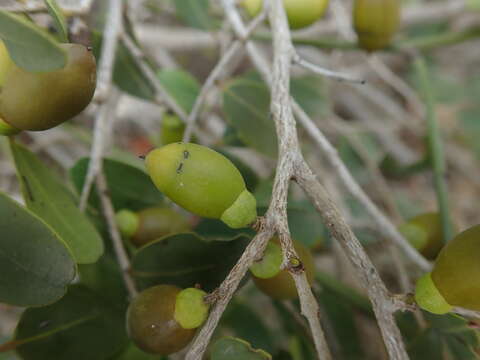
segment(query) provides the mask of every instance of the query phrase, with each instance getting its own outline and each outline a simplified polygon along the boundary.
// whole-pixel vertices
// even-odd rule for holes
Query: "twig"
[[[290,96],[289,91],[291,55],[293,55],[286,18],[281,0],[274,0],[270,12],[270,22],[275,29],[274,50],[275,55],[273,77],[276,90],[272,92],[271,108],[279,141],[279,155],[272,195],[272,200],[259,232],[248,247],[238,262],[216,292],[217,300],[206,323],[195,340],[187,355],[185,360],[196,360],[201,359],[211,336],[225,308],[242,278],[257,256],[263,252],[267,242],[276,230],[279,236],[284,256],[283,265],[289,269],[295,281],[300,300],[302,312],[307,318],[311,329],[318,355],[323,359],[330,360],[331,356],[318,317],[318,306],[292,243],[288,227],[287,212],[287,197],[290,180],[293,174],[296,161],[301,158],[294,120],[289,103]],[[233,0],[223,0],[225,10],[232,10]]]
[[[420,81],[421,90],[426,104],[426,112],[428,132],[428,141],[429,153],[434,176],[434,182],[438,206],[440,214],[442,226],[443,238],[444,242],[448,241],[453,237],[453,232],[448,201],[448,192],[446,180],[446,164],[440,130],[437,121],[434,106],[434,101],[427,68],[424,60],[421,55],[417,55],[414,65]]]
[[[208,345],[212,335],[226,307],[231,299],[241,280],[245,275],[251,265],[252,265],[258,254],[263,253],[269,240],[274,233],[270,230],[265,230],[258,233],[252,240],[245,250],[241,257],[215,293],[216,300],[212,307],[208,318],[206,322],[203,326],[194,340],[184,360],[200,360]]]
[[[94,140],[91,150],[91,154],[89,164],[85,181],[80,198],[79,207],[82,211],[85,209],[90,192],[96,175],[100,171],[104,146],[105,136],[105,129],[109,111],[111,110],[107,100],[110,93],[113,70],[119,34],[122,30],[122,6],[123,2],[120,0],[109,0],[108,15],[105,25],[100,60],[97,73],[97,86],[94,101],[98,103],[100,107],[95,117]]]
[[[326,69],[319,66],[311,63],[301,58],[297,53],[293,57],[293,62],[298,65],[304,68],[320,75],[340,81],[344,81],[356,84],[364,84],[367,82],[363,79],[360,79],[350,75],[341,72],[337,72]]]
[[[166,104],[182,121],[187,122],[187,115],[186,113],[175,100],[166,90],[159,80],[153,69],[146,63],[144,53],[126,33],[122,33],[122,41],[126,47],[133,56],[135,62],[154,89],[156,93],[154,101],[158,104]]]
[[[360,187],[340,158],[336,150],[301,107],[292,99],[292,107],[298,121],[307,131],[307,133],[322,151],[344,185],[353,197],[363,205],[366,210],[372,217],[379,231],[385,238],[390,239],[404,252],[406,256],[422,270],[428,271],[431,267],[428,261],[412,247],[385,215],[377,207]],[[270,66],[261,52],[253,43],[248,42],[246,46],[247,51],[253,63],[267,84],[271,86],[271,75]],[[245,27],[238,13],[233,5],[227,1],[224,5],[226,14],[233,27],[238,37],[245,33]]]
[[[287,200],[289,181],[291,177],[295,175],[295,163],[304,161],[300,153],[295,121],[290,102],[290,74],[292,59],[295,52],[291,42],[291,36],[282,0],[273,0],[269,14],[270,21],[273,31],[273,49],[274,53],[273,66],[273,75],[271,91],[271,111],[275,124],[279,145],[278,168],[290,174],[288,178],[281,179],[282,174],[277,172],[274,184],[273,195],[279,194],[282,202],[276,205],[273,212],[277,222],[276,227],[281,243],[284,256],[284,266],[290,267],[290,271],[294,279],[298,293],[302,314],[307,318],[312,334],[318,357],[327,360],[332,358],[320,323],[319,314],[319,307],[304,272],[292,267],[292,260],[298,259],[289,233],[287,214]]]
[[[110,235],[119,265],[120,265],[122,276],[127,289],[131,297],[134,298],[137,294],[136,286],[133,279],[130,274],[131,268],[129,258],[125,250],[115,219],[115,212],[110,198],[108,194],[108,190],[105,176],[101,170],[96,177],[96,184],[101,202],[104,215],[106,219]]]
[[[224,74],[232,59],[237,56],[239,52],[244,46],[245,42],[259,24],[265,20],[268,8],[268,2],[264,2],[264,7],[261,13],[248,25],[246,33],[241,37],[234,41],[225,52],[204,83],[197,97],[186,122],[187,126],[183,136],[183,142],[188,142],[192,135],[195,126],[195,122],[199,114],[201,107],[207,96],[209,91],[222,74]]]
[[[304,190],[319,212],[334,238],[339,241],[350,260],[356,269],[363,286],[367,291],[371,302],[389,354],[390,359],[409,359],[407,355],[400,332],[395,322],[393,315],[396,309],[395,304],[382,281],[377,271],[361,246],[358,240],[343,219],[336,206],[331,200],[321,184],[318,181],[307,165],[303,163],[298,169],[296,174],[298,183]]]

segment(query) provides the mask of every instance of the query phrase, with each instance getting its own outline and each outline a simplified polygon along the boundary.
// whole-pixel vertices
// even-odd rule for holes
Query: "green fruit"
[[[275,276],[268,278],[261,278],[254,275],[252,277],[255,284],[262,292],[275,299],[293,299],[298,297],[294,280],[288,271],[280,269],[281,263],[278,267],[278,271]],[[304,267],[308,282],[311,284],[314,278],[314,262],[310,250],[297,241],[294,241],[294,247]],[[279,239],[276,237],[269,241],[271,242],[279,247]]]
[[[121,233],[124,237],[129,238],[136,233],[139,226],[139,218],[136,213],[126,209],[122,209],[116,213],[115,219]]]
[[[4,121],[4,120],[0,118],[0,135],[9,136],[14,135],[20,132],[22,131],[13,127],[9,124]]]
[[[178,293],[176,299],[176,303],[174,315],[175,320],[185,329],[194,329],[202,325],[208,316],[209,306],[204,300],[206,292],[196,288],[187,288]]]
[[[150,242],[167,235],[188,231],[190,227],[186,219],[181,215],[170,208],[162,207],[152,207],[140,211],[137,214],[139,221],[138,226],[135,232],[131,237],[131,241],[135,246],[140,247]]]
[[[283,1],[289,24],[291,29],[299,29],[310,25],[315,22],[323,16],[328,6],[329,0],[285,0]],[[258,15],[262,8],[263,4],[263,0],[244,0],[242,4],[250,15],[254,16]]]
[[[412,245],[414,247],[423,255],[427,258],[433,260],[434,260],[444,245],[442,225],[441,218],[439,213],[424,213],[410,219],[399,227],[399,230]]]
[[[390,42],[393,36],[399,27],[400,23],[401,9],[400,0],[355,0],[353,12],[353,20],[354,28],[358,36],[359,46],[368,51],[373,51],[381,49],[387,46]]]
[[[203,217],[220,219],[229,226],[233,228],[239,228],[247,226],[255,221],[257,215],[256,210],[256,201],[252,194],[247,190],[242,176],[235,166],[224,156],[206,147],[190,143],[174,143],[151,151],[146,158],[146,168],[156,187],[173,201],[187,210],[195,214]]]
[[[164,114],[161,125],[160,141],[161,145],[167,145],[173,143],[182,141],[183,136],[185,129],[185,125],[181,119],[177,116],[173,114]]]
[[[91,51],[82,45],[74,44],[61,44],[68,54],[68,60],[66,66],[62,69],[50,72],[28,72],[13,64],[8,71],[0,95],[0,116],[13,127],[23,130],[39,131],[52,128],[68,120],[81,112],[90,102],[94,94],[96,73],[95,59]]]
[[[431,274],[431,281],[427,278],[422,278],[417,282],[416,291],[416,299],[420,307],[435,313],[445,313],[448,308],[445,303],[451,306],[458,306],[477,311],[480,310],[480,263],[479,259],[480,249],[480,225],[477,225],[459,234],[452,240],[446,244],[444,248],[440,251]]]
[[[13,63],[10,57],[7,49],[3,41],[0,40],[0,87],[3,86],[4,81],[7,74],[10,68],[10,67]]]
[[[185,347],[192,339],[195,333],[195,329],[185,329],[174,318],[177,296],[182,290],[176,286],[168,285],[158,285],[141,292],[131,303],[127,311],[127,329],[129,336],[138,347],[146,352],[163,355],[168,355],[177,352]]]
[[[278,274],[281,270],[280,268],[283,261],[283,257],[282,250],[280,245],[271,241],[267,245],[267,246],[263,255],[262,259],[254,263],[250,268],[251,273],[258,278],[266,279],[271,278]]]

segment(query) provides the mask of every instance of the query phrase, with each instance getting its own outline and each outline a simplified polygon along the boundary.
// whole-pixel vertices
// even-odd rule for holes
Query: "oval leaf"
[[[196,99],[200,90],[200,86],[197,80],[188,72],[180,70],[163,70],[158,73],[157,76],[167,92],[172,96],[185,112],[190,112]]]
[[[58,302],[47,307],[27,309],[22,315],[17,327],[14,340],[17,344],[17,351],[23,360],[101,360],[108,359],[122,349],[128,343],[125,327],[125,307],[119,308],[103,303],[101,298],[91,291],[80,285],[74,285],[69,288],[67,295]]]
[[[206,30],[211,30],[217,27],[216,24],[215,19],[210,16],[209,11],[209,0],[175,0],[176,14],[187,24],[192,27],[198,28]]]
[[[69,251],[65,245],[57,236],[43,221],[8,197],[0,192],[0,227],[1,231],[0,252],[0,301],[19,306],[39,306],[54,302],[65,294],[67,285],[72,281],[75,274],[75,264]]]
[[[62,68],[66,65],[67,59],[66,51],[59,46],[49,35],[21,16],[12,14],[5,11],[0,11],[0,38],[4,41],[6,46],[13,61],[20,67],[28,71],[35,72],[44,72],[56,70]]]
[[[229,360],[233,359],[238,360],[261,360],[272,359],[271,355],[263,350],[259,349],[253,349],[249,343],[241,339],[232,337],[227,337],[217,340],[213,346],[211,356],[211,360]]]
[[[69,42],[68,39],[68,34],[65,17],[64,16],[61,9],[57,4],[56,0],[44,0],[47,7],[49,13],[53,19],[55,24],[55,27],[58,33],[58,37],[60,41],[65,43]]]
[[[110,194],[115,209],[129,209],[133,211],[140,210],[147,207],[157,205],[163,202],[163,196],[154,186],[149,176],[143,171],[137,168],[119,161],[104,159],[103,168],[105,173]],[[89,158],[83,158],[77,162],[70,171],[70,176],[79,194],[83,187],[88,167]],[[92,206],[98,207],[99,203],[98,195],[93,190],[89,200]]]
[[[251,76],[234,79],[223,90],[223,111],[229,122],[237,131],[240,138],[245,144],[262,153],[271,157],[276,157],[277,153],[277,142],[275,128],[273,121],[270,117],[270,94],[267,86],[256,77]]]
[[[132,262],[133,274],[140,288],[146,288],[158,284],[172,284],[183,288],[192,287],[199,283],[203,291],[210,291],[216,288],[226,276],[239,258],[249,241],[248,237],[240,236],[230,242],[220,241],[206,241],[191,232],[164,237],[141,248],[135,255]]]
[[[71,193],[32,152],[21,146],[12,142],[11,148],[17,169],[18,176],[20,181],[25,202],[28,208],[49,224],[72,251],[75,260],[79,263],[93,263],[103,254],[103,241],[93,225],[88,219],[78,208]]]

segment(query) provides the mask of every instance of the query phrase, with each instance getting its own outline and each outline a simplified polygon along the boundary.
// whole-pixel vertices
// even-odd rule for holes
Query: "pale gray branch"
[[[106,219],[110,235],[116,256],[121,269],[121,273],[125,284],[131,298],[134,298],[137,294],[136,286],[130,272],[131,268],[130,261],[123,244],[122,239],[117,226],[115,218],[115,211],[108,193],[108,189],[105,176],[101,170],[96,177],[96,184],[98,191],[104,215]]]
[[[84,185],[81,193],[79,207],[82,211],[84,210],[89,196],[94,179],[101,168],[105,137],[105,123],[108,119],[108,115],[110,111],[110,105],[106,101],[111,94],[112,76],[117,46],[119,35],[122,30],[122,0],[109,0],[108,15],[104,29],[103,41],[97,73],[97,85],[94,100],[100,106],[95,117],[94,140],[92,146],[90,160]]]

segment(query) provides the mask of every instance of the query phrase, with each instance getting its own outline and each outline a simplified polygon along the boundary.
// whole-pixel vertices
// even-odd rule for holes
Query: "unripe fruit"
[[[434,313],[441,314],[448,312],[452,306],[458,306],[473,310],[480,310],[480,263],[479,259],[480,249],[480,225],[477,225],[457,235],[454,239],[447,243],[438,256],[431,274],[427,274],[418,281],[416,287],[415,298],[419,306],[426,310]]]
[[[280,269],[281,261],[278,263],[278,249],[280,249],[279,240],[276,236],[270,242],[272,245],[265,250],[271,253],[267,253],[260,262],[270,262],[277,267],[276,275],[268,278],[261,278],[255,275],[255,272],[261,276],[267,276],[268,271],[260,272],[258,270],[259,265],[256,263],[257,269],[252,270],[253,275],[252,277],[255,284],[262,292],[275,299],[292,299],[298,297],[294,280],[288,271]],[[314,262],[310,250],[298,242],[294,241],[294,247],[304,267],[308,282],[311,284],[314,278]],[[267,264],[263,264],[263,268],[268,268]]]
[[[14,135],[20,132],[22,131],[13,127],[9,124],[4,121],[4,120],[0,118],[0,135],[9,136]]]
[[[203,302],[204,292],[198,289],[189,288],[184,290],[172,285],[157,285],[142,292],[133,300],[127,311],[127,329],[129,336],[138,347],[146,352],[163,355],[168,355],[183,349],[192,339],[195,333],[195,328],[201,325],[206,318],[208,311],[208,306]],[[188,328],[183,327],[178,320],[185,324]]]
[[[167,145],[173,143],[182,141],[183,136],[185,129],[185,125],[183,121],[177,116],[173,114],[165,114],[162,119],[161,126],[160,141],[161,145]]]
[[[131,241],[135,246],[139,247],[164,236],[171,234],[183,232],[189,230],[189,225],[184,217],[170,208],[162,207],[152,207],[140,211],[137,214],[139,222],[136,230],[131,237]]]
[[[91,51],[82,45],[76,44],[60,44],[66,50],[68,61],[64,68],[49,72],[28,72],[13,64],[8,71],[0,95],[0,116],[13,127],[23,130],[39,131],[52,128],[70,119],[82,111],[90,102],[94,94],[96,73],[95,59]]]
[[[3,41],[0,40],[0,87],[2,87],[6,76],[9,69],[12,63],[13,63],[10,57],[7,49]]]
[[[247,190],[242,176],[232,162],[222,155],[206,147],[190,143],[174,143],[151,151],[146,158],[146,164],[147,170],[157,188],[173,201],[187,210],[195,214],[203,217],[220,219],[229,226],[233,228],[239,228],[247,226],[255,221],[257,215],[256,210],[256,201],[252,194]]]
[[[119,229],[122,235],[127,238],[131,238],[135,234],[138,229],[139,225],[139,219],[138,215],[134,212],[127,209],[122,209],[116,213],[115,219]]]
[[[427,258],[433,260],[434,260],[444,245],[441,217],[439,213],[424,213],[410,219],[399,227],[399,230],[412,245],[414,247],[423,255]]]
[[[293,29],[299,29],[310,25],[315,22],[323,16],[328,5],[329,0],[283,0],[290,28]],[[242,4],[251,16],[256,16],[261,10],[263,6],[263,0],[244,0]]]
[[[374,51],[386,47],[390,42],[393,36],[399,27],[400,23],[401,7],[400,0],[355,0],[353,12],[353,18],[354,28],[358,36],[359,46],[368,51]]]

